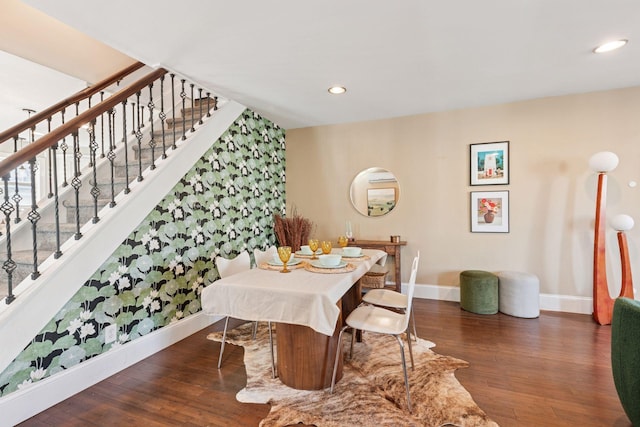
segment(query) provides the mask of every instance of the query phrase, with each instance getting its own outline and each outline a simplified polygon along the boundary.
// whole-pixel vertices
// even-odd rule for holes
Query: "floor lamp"
[[[594,319],[598,324],[605,325],[611,324],[613,305],[613,300],[610,295],[608,288],[606,273],[605,233],[606,225],[606,206],[607,172],[614,170],[617,166],[619,161],[617,155],[611,152],[600,152],[593,155],[589,160],[589,164],[590,168],[598,173],[598,182],[596,198],[594,239],[593,274],[593,315]]]
[[[627,241],[625,232],[633,228],[634,224],[633,218],[628,215],[621,214],[612,218],[611,223],[612,227],[617,230],[617,234],[620,251],[621,265],[621,288],[619,296],[634,299],[634,293],[632,276],[629,257]]]

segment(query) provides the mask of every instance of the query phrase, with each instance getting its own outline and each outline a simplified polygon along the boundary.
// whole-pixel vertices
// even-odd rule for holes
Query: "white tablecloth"
[[[318,332],[329,336],[333,334],[339,314],[337,303],[353,284],[369,270],[375,262],[384,264],[387,254],[379,250],[362,250],[370,259],[359,261],[348,261],[356,266],[356,270],[346,273],[316,273],[300,268],[284,274],[278,271],[256,268],[227,277],[214,282],[203,290],[201,296],[202,309],[206,314],[226,316],[251,321],[269,321],[308,326]],[[336,248],[335,253],[341,251]]]

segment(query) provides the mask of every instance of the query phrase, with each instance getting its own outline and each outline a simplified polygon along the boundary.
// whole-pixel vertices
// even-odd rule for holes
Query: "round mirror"
[[[373,167],[362,171],[353,179],[350,189],[350,198],[353,205],[356,210],[363,215],[371,217],[383,216],[389,213],[396,207],[399,197],[399,184],[394,174],[385,169],[377,167]]]

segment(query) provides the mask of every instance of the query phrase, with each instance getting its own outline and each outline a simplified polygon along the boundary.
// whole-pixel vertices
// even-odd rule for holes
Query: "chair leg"
[[[272,368],[272,378],[276,378],[276,370],[274,352],[273,342],[272,331],[272,326],[270,321],[268,322],[269,334],[269,340],[271,356]]]
[[[349,326],[347,325],[342,328],[339,334],[338,339],[335,358],[330,391],[331,395],[333,393],[337,374],[337,369],[339,358],[342,354],[342,337],[343,333]]]
[[[253,322],[252,339],[253,340],[255,340],[256,339],[258,323],[259,322],[255,321]]]
[[[411,364],[411,369],[414,370],[414,360],[412,352],[412,343],[411,334],[409,331],[409,327],[407,327],[407,332],[406,330],[407,336],[407,340],[409,349]]]
[[[409,384],[405,358],[404,351],[404,345],[400,336],[394,335],[399,344],[400,348],[401,358],[403,367],[403,371],[405,383],[407,399],[408,410],[411,414],[412,408],[410,396]]]
[[[218,369],[222,368],[221,367],[222,358],[226,341],[226,335],[229,321],[229,317],[227,316],[225,320],[225,322],[223,334],[220,351],[218,365]]]
[[[413,334],[416,341],[417,343],[418,338],[417,333],[415,321],[415,315],[414,317],[413,306],[411,309],[411,319],[413,330]]]

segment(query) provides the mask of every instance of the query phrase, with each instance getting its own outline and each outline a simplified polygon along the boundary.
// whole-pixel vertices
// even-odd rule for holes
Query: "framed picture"
[[[471,224],[471,232],[505,233],[509,232],[509,191],[496,191],[494,192],[471,192],[470,214]]]
[[[470,185],[492,185],[509,184],[509,141],[486,143],[470,144]]]
[[[368,216],[382,216],[394,209],[396,202],[396,197],[395,188],[390,187],[388,188],[371,188],[367,189],[367,206]]]

